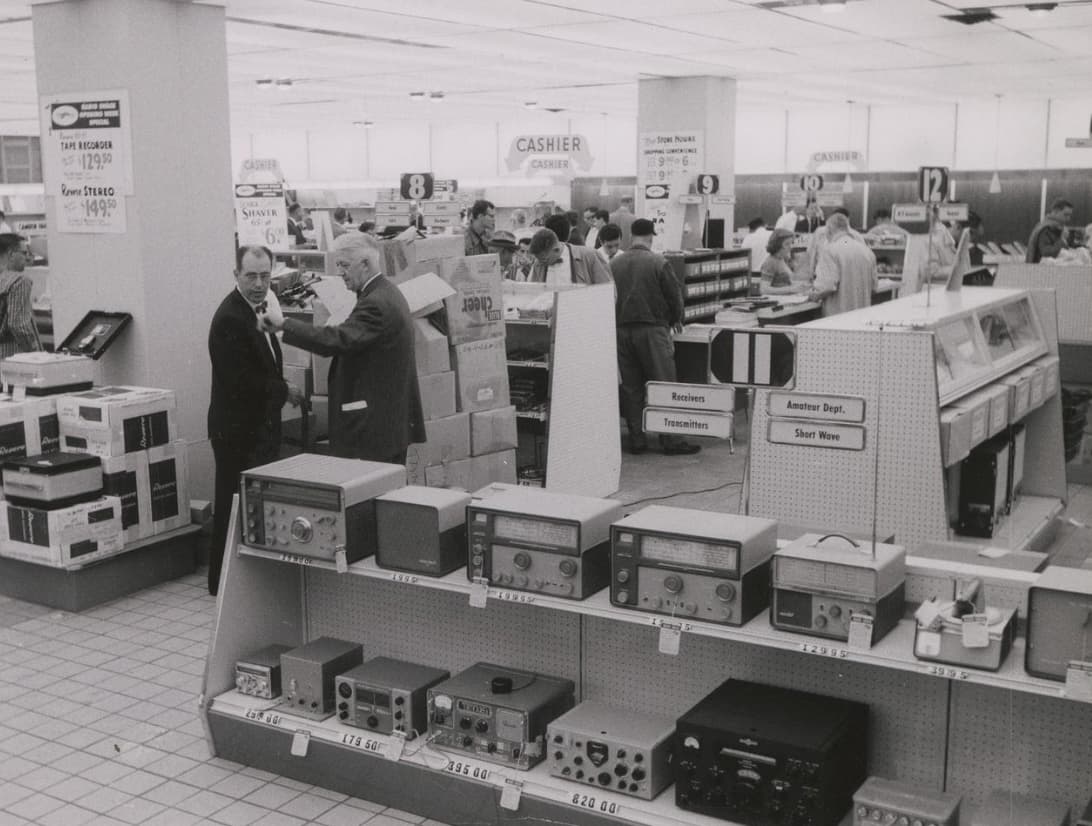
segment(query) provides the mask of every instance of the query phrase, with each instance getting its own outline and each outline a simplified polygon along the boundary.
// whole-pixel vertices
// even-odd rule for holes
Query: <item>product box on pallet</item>
[[[117,497],[105,496],[95,501],[77,504],[63,509],[47,510],[4,503],[0,508],[0,554],[20,560],[53,567],[70,568],[119,553],[124,548],[121,524],[121,502]]]
[[[56,403],[56,397],[28,398],[23,401],[0,400],[0,460],[59,451],[60,442]]]
[[[505,336],[503,313],[503,280],[497,255],[490,254],[449,259],[440,262],[439,274],[455,290],[455,294],[444,299],[448,339],[453,345]]]
[[[449,355],[447,338],[427,319],[414,319],[415,333],[415,352],[418,376],[450,371],[452,367]]]
[[[515,407],[510,405],[490,410],[470,413],[471,447],[471,456],[477,456],[518,447]]]
[[[509,385],[504,338],[494,338],[457,345],[451,348],[452,358],[456,375],[456,395],[458,410],[466,412],[472,412],[510,406]]]
[[[438,419],[456,414],[455,387],[455,375],[453,371],[444,372],[418,376],[419,387],[424,418],[428,420]]]
[[[452,461],[467,458],[470,453],[469,415],[465,413],[458,413],[453,415],[425,422],[426,442],[409,445],[407,452],[407,466],[426,467]]]
[[[173,390],[119,386],[112,386],[58,397],[57,409],[61,435],[61,450],[83,452],[105,457],[119,455],[170,443],[178,436],[175,418],[175,395]]]
[[[103,459],[103,487],[105,493],[118,497],[121,503],[121,520],[125,543],[129,543],[182,527],[190,522],[185,441],[178,441],[173,444]]]
[[[123,539],[126,544],[151,536],[151,515],[149,498],[140,494],[146,489],[147,471],[147,455],[144,451],[102,458],[103,468],[103,494],[117,497],[120,503],[120,514]]]

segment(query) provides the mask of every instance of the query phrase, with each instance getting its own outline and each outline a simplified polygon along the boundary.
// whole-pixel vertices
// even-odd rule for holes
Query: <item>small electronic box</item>
[[[2,477],[4,498],[14,504],[52,510],[97,499],[102,495],[103,485],[102,461],[100,457],[82,453],[68,453],[57,452],[7,460],[3,463]]]
[[[915,824],[922,826],[959,826],[961,796],[950,793],[926,791],[911,785],[876,777],[869,777],[853,796],[854,808],[852,826],[874,826],[884,824],[908,826]]]
[[[384,494],[376,498],[377,541],[376,564],[382,568],[409,572],[436,577],[443,576],[465,565],[467,558],[466,507],[471,501],[471,495],[457,490],[410,485]]]
[[[237,691],[242,694],[263,699],[273,699],[281,696],[281,655],[291,650],[289,646],[279,645],[271,645],[241,659],[236,662],[235,675],[235,683]]]
[[[954,600],[940,603],[931,600],[922,604],[916,613],[914,654],[918,659],[994,671],[999,669],[1010,652],[1016,631],[1016,610],[985,606],[982,580],[973,579],[957,584]]]
[[[281,677],[284,698],[279,706],[284,712],[321,721],[332,715],[335,709],[335,677],[362,663],[363,657],[362,649],[359,644],[328,637],[321,637],[304,645],[281,654]]]
[[[1032,676],[1064,681],[1071,661],[1086,662],[1092,661],[1092,570],[1050,566],[1040,576],[1038,580],[1029,590],[1028,603],[1027,642],[1025,654],[1025,668]]]
[[[427,731],[427,689],[451,677],[450,673],[444,670],[386,657],[376,657],[336,677],[337,716],[343,723],[388,735],[394,732],[403,732],[409,740]]]

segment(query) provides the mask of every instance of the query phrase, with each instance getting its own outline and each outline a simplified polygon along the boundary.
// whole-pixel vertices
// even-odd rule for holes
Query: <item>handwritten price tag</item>
[[[396,762],[401,759],[405,747],[406,737],[405,732],[396,731],[393,732],[389,741],[386,755],[387,759]]]
[[[658,649],[659,653],[675,656],[679,654],[680,647],[681,643],[682,631],[680,627],[667,624],[661,624],[660,629],[658,645]]]
[[[293,736],[290,750],[291,756],[305,757],[308,753],[311,736],[310,731],[304,730],[296,730]]]
[[[1070,661],[1066,672],[1065,689],[1065,696],[1071,699],[1087,702],[1092,702],[1092,662]]]
[[[568,802],[573,806],[579,808],[611,815],[620,815],[623,807],[617,803],[608,801],[593,795],[578,793],[573,793]]]
[[[448,760],[446,765],[444,771],[457,775],[483,781],[488,781],[490,774],[490,769],[484,766],[467,761],[455,760]]]
[[[855,613],[850,616],[850,625],[848,639],[849,649],[868,651],[872,646],[874,617],[864,614]]]
[[[475,577],[471,586],[469,601],[471,607],[486,608],[489,592],[489,580],[483,577]]]

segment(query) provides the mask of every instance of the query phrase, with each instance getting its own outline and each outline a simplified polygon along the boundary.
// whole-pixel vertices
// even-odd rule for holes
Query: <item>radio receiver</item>
[[[426,693],[429,688],[449,678],[449,671],[385,657],[376,657],[336,677],[337,709],[338,717],[343,723],[389,735],[393,732],[404,732],[408,740],[427,730]]]
[[[853,826],[874,826],[878,824],[909,826],[916,824],[923,826],[959,826],[961,796],[950,793],[924,791],[909,785],[877,777],[869,777],[854,795],[854,815]]]
[[[622,517],[622,503],[612,500],[529,490],[503,492],[471,504],[467,507],[467,523],[470,546],[470,559],[467,569],[468,579],[484,578],[493,584],[565,598],[584,599],[607,585],[610,577],[610,524]]]
[[[650,506],[615,523],[611,528],[612,603],[624,607],[732,625],[743,625],[769,605],[770,559],[776,549],[777,522],[766,519],[663,506]]]
[[[1092,662],[1092,570],[1051,566],[1046,569],[1029,591],[1028,604],[1027,643],[1025,655],[1026,672],[1035,676],[1061,681],[1065,680],[1070,661]]]
[[[244,471],[241,476],[240,517],[243,541],[251,547],[331,561],[344,550],[346,562],[353,562],[374,553],[376,545],[375,497],[405,485],[406,470],[399,465],[310,454],[299,455]]]
[[[300,647],[281,654],[281,675],[284,698],[278,706],[285,712],[321,721],[334,713],[335,677],[360,664],[363,658],[362,649],[359,644],[328,637],[321,637]]]
[[[573,706],[575,685],[571,680],[540,675],[485,663],[478,663],[446,681],[428,689],[429,738],[437,747],[465,751],[487,760],[525,770],[536,765],[544,759],[544,739],[548,723]]]
[[[771,625],[782,630],[804,633],[846,641],[849,637],[850,619],[855,613],[873,617],[872,644],[897,625],[903,614],[905,586],[905,550],[900,546],[867,542],[859,543],[838,534],[826,535],[806,534],[773,554]]]
[[[291,649],[286,645],[271,645],[237,661],[235,671],[235,682],[237,691],[242,694],[265,699],[273,699],[281,696],[281,655]]]

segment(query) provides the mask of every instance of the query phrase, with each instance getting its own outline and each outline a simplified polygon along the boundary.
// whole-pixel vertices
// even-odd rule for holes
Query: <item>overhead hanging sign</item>
[[[132,195],[131,129],[128,94],[125,89],[85,92],[68,92],[45,96],[40,98],[41,138],[45,195],[53,197],[57,229],[61,232],[84,233],[122,233],[126,231],[125,195]]]
[[[422,200],[431,198],[434,192],[434,176],[430,173],[403,173],[400,180],[400,194],[403,199]]]
[[[847,167],[853,171],[866,171],[865,155],[858,150],[837,150],[835,151],[816,151],[810,156],[806,171],[809,173],[813,173],[826,166],[833,164],[843,167]]]
[[[702,195],[712,195],[718,193],[720,188],[720,180],[719,175],[703,173],[698,175],[696,183],[696,191]]]
[[[824,181],[823,176],[814,173],[801,176],[799,183],[800,189],[805,192],[817,192],[823,189]]]
[[[949,169],[945,167],[932,167],[924,166],[919,168],[918,186],[919,200],[928,204],[938,204],[947,199],[949,190]]]
[[[795,382],[795,333],[724,329],[712,338],[710,353],[710,372],[719,383],[738,386],[791,388]]]
[[[515,136],[512,141],[505,159],[506,165],[509,171],[516,172],[525,167],[531,172],[570,172],[574,166],[586,171],[591,168],[593,160],[586,137],[578,134],[532,134]]]

